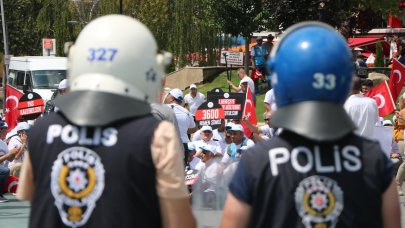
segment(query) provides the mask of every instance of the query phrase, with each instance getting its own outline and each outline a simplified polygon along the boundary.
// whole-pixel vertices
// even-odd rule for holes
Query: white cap
[[[405,91],[402,95],[402,98],[405,99]]]
[[[384,120],[383,122],[383,126],[392,126],[393,124],[391,120]]]
[[[16,129],[17,132],[24,130],[26,131],[30,129],[30,125],[26,122],[21,122],[17,124]]]
[[[230,131],[239,131],[244,132],[244,130],[242,126],[243,125],[238,124],[235,124],[231,127]]]
[[[17,135],[17,132],[15,128],[13,130],[7,133],[5,138],[6,140],[10,138],[15,135]]]
[[[210,126],[203,126],[200,130],[200,132],[209,131],[213,132],[212,131],[212,127]]]
[[[231,129],[233,125],[236,125],[232,122],[229,122],[227,123],[225,128],[227,129],[225,130],[230,130]]]
[[[243,146],[239,149],[242,150],[247,150],[249,148],[247,146]]]
[[[67,87],[67,83],[68,85],[67,80],[68,79],[64,79],[59,83],[58,88],[59,89],[66,89]]]
[[[190,151],[194,151],[196,149],[194,145],[194,143],[190,142],[188,142],[188,150]]]
[[[214,154],[215,156],[216,152],[216,151],[214,147],[210,145],[206,145],[198,147],[203,151],[208,151]]]
[[[180,89],[176,88],[174,89],[173,89],[168,93],[172,96],[177,100],[182,101],[183,101],[183,93]]]
[[[190,89],[194,88],[197,89],[197,86],[195,84],[191,84],[190,87]]]

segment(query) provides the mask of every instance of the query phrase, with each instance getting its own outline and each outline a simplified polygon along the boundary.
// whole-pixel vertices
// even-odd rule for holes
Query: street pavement
[[[29,216],[30,206],[28,202],[18,201],[14,195],[8,194],[3,195],[8,199],[9,199],[9,202],[0,203],[0,228],[23,228],[28,227],[28,220]]]
[[[28,222],[30,207],[28,202],[18,201],[13,195],[9,194],[5,194],[5,197],[11,201],[4,203],[0,203],[0,228],[23,228],[28,227]],[[200,228],[213,228],[218,227],[219,222],[222,214],[220,211],[207,211],[201,210],[194,212],[199,214],[196,217]],[[401,210],[401,217],[402,227],[405,228],[405,196],[400,196]]]

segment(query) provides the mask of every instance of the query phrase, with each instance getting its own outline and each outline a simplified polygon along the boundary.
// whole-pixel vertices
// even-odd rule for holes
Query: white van
[[[39,56],[25,56],[23,57],[11,57],[9,67],[9,74],[7,80],[7,84],[14,87],[22,92],[24,87],[27,89],[37,93],[46,101],[50,100],[53,93],[58,87],[60,81],[66,78],[67,70],[67,57]]]

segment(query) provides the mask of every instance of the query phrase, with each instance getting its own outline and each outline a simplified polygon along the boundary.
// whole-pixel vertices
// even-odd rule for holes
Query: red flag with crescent
[[[248,85],[247,93],[246,91],[246,97],[244,109],[244,114],[243,114],[249,121],[251,123],[256,126],[257,122],[256,112],[255,108],[252,94],[250,89]],[[242,127],[243,125],[245,135],[249,138],[252,134],[252,132],[243,120],[241,123]]]
[[[365,96],[372,98],[376,100],[377,106],[379,112],[379,116],[383,117],[390,114],[394,111],[395,107],[395,104],[389,88],[386,81],[384,81],[384,82],[375,87],[370,89],[369,91]]]
[[[398,60],[394,59],[393,60],[392,68],[391,70],[389,84],[389,88],[391,92],[393,100],[396,101],[404,85],[405,81],[405,66],[401,64]]]
[[[6,88],[6,98],[5,103],[6,101],[5,108],[5,119],[8,125],[8,130],[10,131],[17,125],[17,121],[20,115],[19,114],[18,106],[19,100],[22,97],[23,93],[19,91],[15,88],[11,86],[7,85]]]

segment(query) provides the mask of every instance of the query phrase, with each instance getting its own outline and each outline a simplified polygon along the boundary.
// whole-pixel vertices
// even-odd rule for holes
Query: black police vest
[[[158,198],[156,188],[155,169],[151,154],[151,143],[155,129],[159,121],[152,116],[148,116],[137,119],[129,120],[106,127],[98,128],[84,128],[71,125],[58,113],[53,113],[39,120],[29,133],[29,148],[32,164],[35,189],[31,208],[29,226],[46,228],[63,227],[161,227],[161,219]]]
[[[271,141],[257,144],[243,158],[235,175],[247,176],[240,183],[235,176],[230,188],[238,198],[238,190],[248,186],[244,192],[249,192],[244,200],[252,207],[249,227],[369,227],[382,227],[381,205],[382,205],[381,197],[393,178],[392,166],[389,162],[387,157],[382,151],[378,143],[352,134],[334,142],[315,142],[292,133],[284,131],[279,137],[274,137]]]

